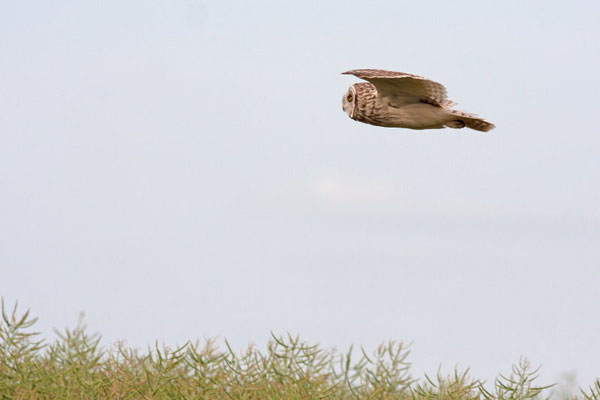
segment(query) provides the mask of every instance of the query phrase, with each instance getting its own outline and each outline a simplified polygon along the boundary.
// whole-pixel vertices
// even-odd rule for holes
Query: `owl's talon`
[[[460,120],[452,120],[454,121],[449,121],[446,125],[447,127],[456,129],[460,129],[465,127],[466,125],[464,121]]]

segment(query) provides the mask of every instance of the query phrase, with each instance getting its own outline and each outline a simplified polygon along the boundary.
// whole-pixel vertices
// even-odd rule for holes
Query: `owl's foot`
[[[466,126],[464,122],[461,120],[454,120],[446,123],[445,126],[450,127],[448,128],[460,129],[465,127]]]

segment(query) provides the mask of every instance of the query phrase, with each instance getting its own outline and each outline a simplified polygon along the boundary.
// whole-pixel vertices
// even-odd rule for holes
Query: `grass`
[[[9,312],[2,301],[2,320],[0,324],[0,399],[326,399],[477,399],[481,400],[544,399],[550,396],[586,400],[600,400],[600,378],[590,388],[575,395],[558,395],[551,387],[537,385],[537,373],[524,358],[519,361],[508,376],[499,375],[490,388],[470,376],[468,370],[445,376],[439,373],[435,376],[416,379],[411,376],[407,347],[400,342],[389,342],[378,347],[372,355],[363,350],[340,353],[304,343],[298,337],[273,335],[263,352],[251,345],[240,354],[233,351],[226,341],[224,349],[220,349],[210,340],[202,344],[189,342],[179,347],[155,346],[142,353],[118,343],[107,349],[100,346],[100,336],[86,332],[83,324],[60,333],[55,341],[46,343],[32,329],[37,319],[31,317],[29,311],[19,313],[16,304]]]

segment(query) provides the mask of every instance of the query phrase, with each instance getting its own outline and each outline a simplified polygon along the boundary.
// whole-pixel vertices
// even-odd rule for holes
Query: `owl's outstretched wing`
[[[350,74],[367,81],[374,85],[377,91],[379,96],[388,97],[392,102],[395,100],[404,103],[410,102],[409,98],[416,102],[425,102],[436,106],[447,107],[453,103],[447,99],[446,89],[443,85],[420,76],[406,73],[374,69],[358,69],[344,72],[342,74]]]

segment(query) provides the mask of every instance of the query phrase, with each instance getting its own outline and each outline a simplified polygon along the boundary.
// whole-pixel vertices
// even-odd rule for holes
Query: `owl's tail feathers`
[[[444,125],[451,128],[460,128],[467,127],[479,131],[483,132],[487,132],[495,128],[495,125],[475,115],[456,110],[447,110],[455,118]]]

